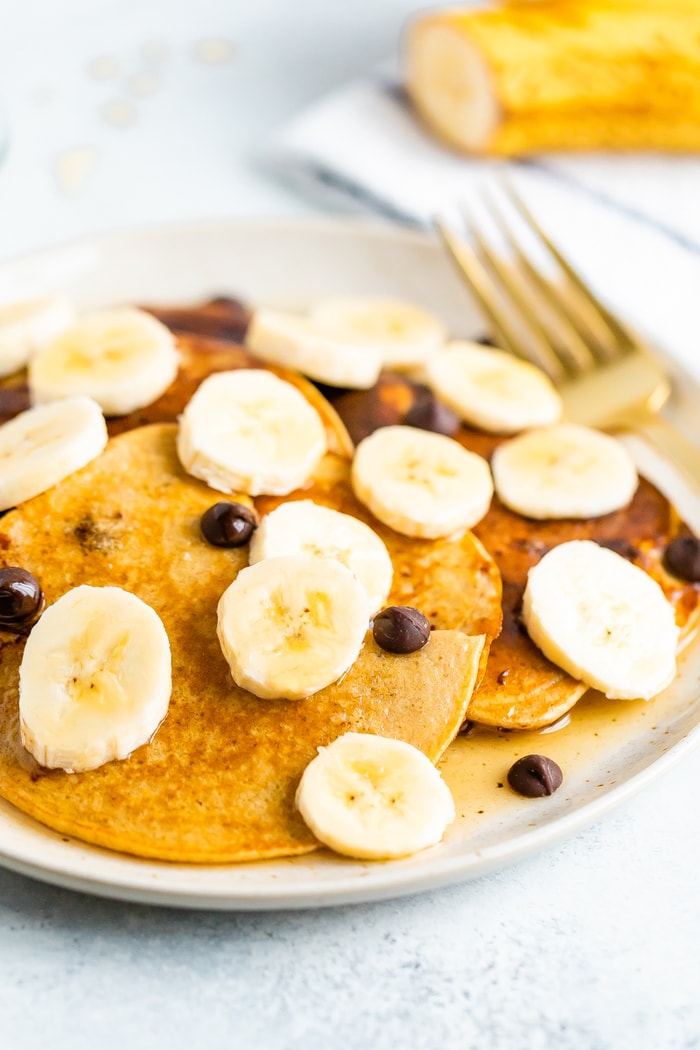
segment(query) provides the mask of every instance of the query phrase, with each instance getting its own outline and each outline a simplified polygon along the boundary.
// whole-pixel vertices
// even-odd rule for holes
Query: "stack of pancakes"
[[[550,724],[571,708],[587,688],[550,663],[528,638],[517,617],[528,571],[552,546],[571,539],[593,539],[634,560],[662,585],[685,635],[695,626],[699,590],[665,574],[662,551],[683,526],[667,500],[643,479],[629,508],[591,521],[532,522],[508,510],[496,500],[476,530],[457,541],[409,539],[378,523],[353,495],[348,476],[352,445],[337,413],[316,388],[302,378],[275,371],[296,384],[321,414],[327,429],[329,451],[309,485],[284,499],[309,499],[365,520],[385,541],[394,563],[394,585],[388,604],[414,605],[426,614],[434,630],[428,647],[402,657],[379,650],[369,633],[359,659],[343,679],[304,701],[260,701],[234,684],[216,637],[217,599],[247,562],[246,548],[222,550],[205,543],[198,525],[203,512],[220,497],[184,472],[175,453],[176,419],[202,379],[212,372],[259,365],[239,344],[248,316],[235,301],[217,300],[201,308],[157,311],[177,335],[182,367],[173,386],[150,407],[109,423],[114,439],[100,457],[64,482],[0,518],[0,566],[19,565],[38,577],[49,604],[77,584],[116,585],[135,593],[158,612],[169,634],[173,659],[173,693],[168,715],[152,741],[126,759],[80,775],[40,768],[22,747],[18,727],[18,673],[24,637],[0,632],[0,795],[49,826],[93,843],[146,857],[191,862],[228,862],[304,853],[319,845],[294,809],[294,793],[303,769],[321,747],[347,731],[373,732],[410,741],[436,762],[466,719],[510,729],[531,729]],[[0,422],[28,405],[22,376],[0,383]],[[468,448],[488,458],[499,439],[462,427],[456,437]],[[234,497],[266,513],[282,499]]]

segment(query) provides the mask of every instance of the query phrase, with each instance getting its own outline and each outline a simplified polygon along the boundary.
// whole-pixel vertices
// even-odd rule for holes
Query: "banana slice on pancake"
[[[464,422],[489,432],[507,434],[516,433],[527,428],[552,424],[558,421],[562,414],[561,398],[547,376],[537,367],[503,351],[470,342],[452,342],[427,361],[427,380],[436,395],[460,415]]]
[[[322,419],[296,388],[269,372],[259,369],[240,369],[235,371],[217,373],[204,381],[186,407],[180,419],[177,447],[181,463],[190,474],[204,481],[212,488],[225,493],[240,491],[250,494],[286,495],[306,482],[326,452],[326,435]]]
[[[379,348],[367,339],[331,331],[305,317],[272,309],[257,309],[254,314],[246,335],[246,346],[261,360],[276,365],[298,370],[311,378],[336,387],[364,389],[372,387],[378,379],[382,364],[382,357]]]
[[[390,859],[410,855],[438,843],[455,816],[455,805],[449,789],[436,768],[422,752],[406,742],[374,735],[350,732],[338,738],[326,747],[320,748],[317,757],[305,768],[296,795],[296,804],[306,823],[321,842],[338,853],[362,859]]]
[[[352,483],[356,496],[379,520],[404,535],[432,539],[453,535],[472,527],[486,514],[492,498],[493,486],[488,463],[479,456],[466,450],[451,438],[405,426],[389,426],[378,430],[358,444],[352,468]]]
[[[30,633],[20,665],[19,713],[22,743],[42,766],[74,773],[90,771],[114,759],[125,759],[138,747],[150,740],[167,714],[172,685],[170,645],[165,629],[156,612],[134,595],[118,587],[97,587],[82,585],[69,591],[48,608]]]
[[[0,427],[0,512],[16,506],[52,487],[93,460],[107,445],[107,431],[105,421],[99,406],[89,397],[74,397],[28,409]]]
[[[337,560],[355,575],[367,592],[369,616],[373,614],[385,604],[391,589],[393,574],[393,566],[387,547],[378,535],[366,524],[355,517],[317,504],[310,500],[300,500],[280,505],[264,517],[251,539],[249,550],[250,565],[268,558],[295,555],[308,555]]]
[[[405,740],[436,761],[459,730],[477,677],[485,637],[500,623],[499,582],[487,557],[468,532],[458,543],[415,542],[381,527],[402,587],[411,587],[411,601],[429,614],[436,627],[427,646],[413,654],[395,655],[379,649],[368,630],[358,658],[340,679],[302,702],[262,701],[235,684],[216,637],[217,605],[223,591],[247,565],[247,550],[214,548],[202,539],[199,519],[212,503],[211,489],[182,471],[175,450],[177,426],[164,424],[135,429],[114,439],[99,458],[65,482],[4,516],[1,523],[0,565],[23,565],[36,575],[51,605],[72,585],[124,586],[159,614],[170,639],[174,686],[168,713],[151,744],[136,749],[127,760],[108,762],[98,770],[72,776],[59,769],[45,775],[21,746],[17,724],[18,674],[25,640],[9,638],[0,648],[0,794],[23,811],[64,834],[137,855],[193,863],[232,862],[303,853],[319,845],[294,806],[294,795],[304,769],[322,747],[349,730]],[[350,490],[348,462],[328,455],[304,498],[315,492],[335,508],[363,515]],[[310,559],[326,569],[334,562]],[[363,617],[367,616],[366,596],[362,592]]]
[[[650,699],[671,683],[676,671],[676,652],[679,636],[673,609],[657,583],[643,571],[615,553],[590,541],[569,541],[548,552],[530,572],[523,600],[523,619],[530,636],[547,657],[575,677],[600,690],[610,699]]]
[[[337,297],[319,300],[309,311],[309,318],[320,327],[343,338],[367,341],[379,350],[383,367],[395,369],[411,369],[424,364],[446,340],[447,332],[441,320],[427,310],[402,300],[382,297]]]
[[[75,317],[75,310],[72,303],[65,296],[52,295],[8,304],[0,306],[0,377],[8,376],[24,367],[35,354],[72,324]]]
[[[500,445],[492,456],[492,468],[497,494],[504,504],[518,513],[533,519],[595,518],[625,507],[633,497],[638,483],[637,471],[632,457],[624,446],[614,438],[588,427],[572,424],[561,424],[530,431]]]
[[[38,404],[76,395],[91,396],[108,416],[121,416],[151,403],[161,396],[174,380],[178,369],[178,357],[172,332],[150,315],[133,307],[87,313],[49,344],[31,360],[29,367],[29,384],[32,403]]]
[[[270,558],[242,570],[222,595],[217,608],[219,642],[235,682],[259,698],[297,700],[309,697],[341,677],[357,659],[368,627],[367,598],[365,590],[353,574],[340,562],[301,555]]]

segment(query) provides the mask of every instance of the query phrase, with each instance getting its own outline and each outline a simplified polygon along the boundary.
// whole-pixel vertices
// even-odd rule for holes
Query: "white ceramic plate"
[[[52,832],[0,801],[0,864],[53,883],[106,896],[152,903],[226,909],[261,909],[311,907],[400,896],[471,878],[513,862],[595,820],[658,775],[700,740],[700,645],[692,645],[683,658],[678,679],[664,695],[649,704],[628,704],[618,721],[611,719],[611,708],[589,700],[577,706],[583,720],[572,752],[571,727],[552,734],[500,735],[473,761],[478,739],[462,738],[450,749],[442,767],[456,797],[458,817],[442,845],[411,858],[388,863],[356,863],[321,852],[289,860],[227,866],[192,866],[144,861],[86,845]],[[123,301],[185,301],[230,292],[253,302],[293,306],[330,293],[398,294],[438,311],[455,335],[476,335],[484,329],[477,312],[439,247],[429,238],[384,227],[309,220],[298,222],[227,221],[172,227],[98,238],[33,255],[0,268],[0,301],[50,290],[64,290],[83,308]],[[561,761],[566,775],[565,786],[551,798],[523,801],[506,787],[496,790],[519,747],[521,755],[537,749]],[[674,481],[668,466],[652,463],[657,484]],[[586,760],[568,761],[574,750],[582,750]]]

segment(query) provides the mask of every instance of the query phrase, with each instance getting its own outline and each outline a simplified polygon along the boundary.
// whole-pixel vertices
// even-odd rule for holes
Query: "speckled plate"
[[[145,861],[86,845],[53,832],[0,801],[0,863],[16,871],[64,886],[106,896],[156,904],[227,909],[303,908],[396,897],[468,879],[514,862],[596,820],[660,774],[700,741],[700,643],[691,643],[681,658],[679,675],[671,687],[652,702],[611,703],[591,693],[575,707],[569,723],[544,733],[478,733],[459,739],[448,751],[441,768],[455,796],[458,817],[441,845],[404,861],[359,864],[322,851],[295,859],[228,866],[192,866]],[[312,298],[332,294],[397,294],[438,311],[455,335],[473,336],[484,330],[479,316],[439,246],[430,237],[352,222],[302,221],[216,221],[95,238],[27,257],[0,267],[0,301],[54,289],[67,292],[82,309],[122,301],[184,301],[226,292],[280,306],[300,306]],[[504,776],[515,757],[534,751],[547,752],[565,769],[565,785],[551,798],[524,801],[508,789]],[[653,457],[639,441],[631,443],[644,471],[681,506],[682,512],[699,527],[700,509],[666,463]],[[679,400],[669,410],[681,421],[696,419],[699,402],[693,383],[681,376]]]

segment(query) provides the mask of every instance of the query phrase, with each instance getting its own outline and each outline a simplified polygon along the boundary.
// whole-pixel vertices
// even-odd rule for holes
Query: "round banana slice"
[[[338,387],[364,389],[372,387],[378,379],[382,364],[381,352],[374,344],[362,339],[331,333],[307,318],[285,312],[267,309],[257,309],[254,314],[246,334],[246,346],[263,361],[299,371],[315,380]]]
[[[650,699],[667,686],[675,676],[675,659],[679,633],[672,608],[659,585],[642,570],[617,554],[590,541],[570,541],[552,549],[530,570],[523,600],[523,620],[531,638],[547,657],[574,677],[616,699]]]
[[[29,360],[47,344],[72,324],[75,316],[75,311],[71,302],[63,296],[54,295],[0,306],[0,377],[6,376],[25,367]]]
[[[364,587],[368,598],[368,611],[370,617],[386,603],[392,585],[393,569],[391,558],[384,542],[368,525],[350,515],[316,504],[309,500],[302,500],[281,505],[264,517],[253,536],[249,550],[250,565],[268,558],[292,555],[307,555],[335,559],[351,571]]]
[[[420,750],[403,741],[350,731],[326,747],[319,748],[318,756],[306,767],[296,792],[296,804],[305,822],[320,842],[339,853],[361,859],[391,859],[409,855],[438,843],[455,816],[454,802],[449,789],[436,768]]]
[[[625,507],[633,497],[639,482],[634,462],[625,447],[615,439],[601,432],[576,424],[561,424],[528,432],[500,445],[493,454],[492,467],[496,490],[501,501],[512,510],[532,519],[588,518],[600,516]]]
[[[427,380],[436,395],[459,414],[464,422],[490,432],[510,434],[532,427],[553,424],[563,415],[561,398],[548,378],[540,369],[503,351],[468,342],[453,342],[430,358],[427,364]]]
[[[443,323],[431,313],[413,304],[397,299],[376,297],[356,298],[338,298],[327,298],[316,303],[309,312],[310,319],[325,330],[342,338],[367,342],[379,349],[383,366],[392,369],[414,368],[423,364],[446,340],[447,332]]]
[[[9,509],[47,490],[87,464],[102,452],[108,440],[106,424],[99,406],[89,397],[74,397],[28,409],[0,427],[0,512]]]
[[[84,585],[67,592],[45,611],[29,636],[21,662],[19,712],[22,743],[40,765],[76,773],[91,770],[111,760],[126,758],[138,747],[150,740],[167,714],[171,690],[171,656],[167,632],[155,611],[134,595],[117,587],[95,587]]]
[[[377,430],[358,444],[352,468],[352,486],[357,497],[383,523],[408,536],[432,539],[448,536],[472,527],[486,514],[494,492],[488,463],[481,457],[466,450],[451,438],[405,426],[389,426]]]
[[[210,375],[200,386],[180,417],[177,445],[178,456],[186,472],[206,482],[212,488],[225,493],[242,492],[252,495],[285,495],[304,484],[315,469],[326,451],[326,432],[320,416],[295,387],[269,372],[258,369],[242,369]]]
[[[309,556],[290,556],[267,559],[242,570],[219,600],[217,636],[235,682],[260,698],[297,700],[308,697],[340,678],[358,658],[368,626],[367,597],[364,588],[348,569],[338,562]]]
[[[42,403],[69,396],[81,394],[91,396],[108,416],[125,415],[151,403],[161,396],[174,380],[178,369],[178,358],[173,335],[162,323],[143,311],[132,307],[92,313],[81,317],[74,325],[50,343],[29,364],[29,385],[33,404]]]

